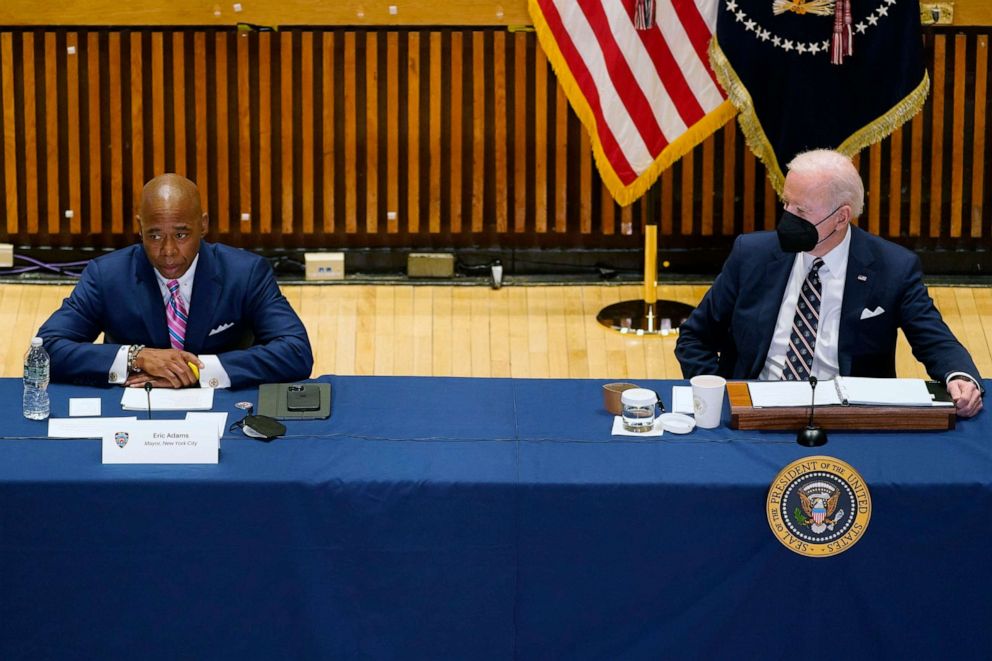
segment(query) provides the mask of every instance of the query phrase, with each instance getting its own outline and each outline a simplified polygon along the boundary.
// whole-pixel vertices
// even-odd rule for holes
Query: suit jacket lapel
[[[216,270],[217,265],[212,256],[210,248],[205,242],[201,241],[197,266],[194,281],[189,311],[189,320],[187,325],[185,346],[186,350],[196,354],[200,353],[207,335],[214,316],[211,312],[216,305],[221,289],[220,275]]]
[[[860,340],[859,335],[856,331],[860,322],[861,311],[865,309],[866,303],[874,286],[876,275],[873,265],[874,257],[867,244],[862,230],[852,226],[852,234],[843,297],[839,330],[838,367],[840,375],[850,375],[853,351]]]
[[[749,372],[756,378],[762,371],[773,336],[786,286],[793,266],[795,262],[795,255],[791,253],[781,253],[781,256],[767,263],[763,274],[757,286],[761,287],[772,286],[765,295],[761,297],[761,311],[759,320],[760,343]]]
[[[136,298],[141,318],[146,328],[147,334],[151,339],[151,345],[157,348],[170,348],[163,298],[154,270],[145,253],[142,246],[135,250],[134,265],[134,280],[141,294]]]

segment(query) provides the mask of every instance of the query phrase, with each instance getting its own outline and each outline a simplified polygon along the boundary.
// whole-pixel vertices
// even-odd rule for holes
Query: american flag
[[[644,0],[529,0],[529,10],[541,45],[547,55],[572,106],[591,137],[596,162],[603,182],[619,204],[628,205],[648,190],[662,171],[734,116],[736,112],[717,83],[707,57],[707,49],[716,25],[717,0],[656,0],[654,25],[646,29],[635,29],[635,2]]]

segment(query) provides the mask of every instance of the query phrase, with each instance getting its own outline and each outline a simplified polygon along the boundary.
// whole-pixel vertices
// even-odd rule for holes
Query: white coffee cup
[[[726,380],[722,377],[714,375],[698,375],[690,379],[692,390],[696,426],[702,428],[715,428],[719,426],[721,418]]]

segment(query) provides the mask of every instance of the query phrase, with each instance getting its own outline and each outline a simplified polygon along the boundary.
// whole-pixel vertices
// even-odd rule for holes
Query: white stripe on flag
[[[669,143],[688,129],[677,111],[670,96],[658,74],[653,61],[632,23],[624,5],[618,2],[606,2],[604,8],[611,31],[634,76],[634,83],[639,86],[648,100],[657,125]]]
[[[657,11],[657,24],[691,90],[706,114],[724,102],[724,98],[692,44],[675,9],[670,0],[658,0]],[[707,25],[715,24],[717,7],[714,3],[708,3],[707,8],[697,6]],[[707,16],[703,11],[711,13],[712,17]]]

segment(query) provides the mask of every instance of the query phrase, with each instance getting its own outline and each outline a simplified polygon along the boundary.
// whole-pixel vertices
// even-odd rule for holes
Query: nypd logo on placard
[[[865,532],[871,516],[871,500],[868,488],[862,477],[848,464],[836,458],[825,456],[813,456],[798,460],[783,468],[773,481],[766,502],[766,511],[769,524],[777,539],[793,552],[810,557],[827,557],[846,551],[861,539]]]

